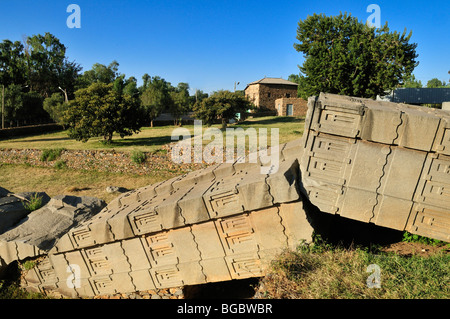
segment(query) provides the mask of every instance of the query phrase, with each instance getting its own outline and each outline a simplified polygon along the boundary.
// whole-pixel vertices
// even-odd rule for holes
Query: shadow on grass
[[[305,117],[295,117],[287,116],[283,117],[279,116],[281,117],[276,117],[272,118],[257,120],[246,120],[242,122],[236,123],[235,126],[244,126],[263,125],[268,125],[282,123],[301,123],[305,121]]]
[[[72,140],[71,138],[67,137],[56,137],[54,138],[41,138],[31,139],[21,140],[23,139],[17,140],[8,140],[9,143],[14,143],[33,142],[50,142],[59,141]]]
[[[108,146],[112,148],[115,147],[119,147],[142,146],[159,146],[167,144],[173,142],[171,138],[171,136],[159,136],[157,137],[134,138],[113,139],[111,143],[110,144],[106,144],[103,146]]]

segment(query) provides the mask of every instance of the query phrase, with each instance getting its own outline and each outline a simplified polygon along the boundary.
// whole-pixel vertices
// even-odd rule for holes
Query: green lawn
[[[38,135],[6,139],[0,140],[0,148],[35,149],[54,149],[59,148],[83,150],[102,150],[114,149],[118,151],[127,151],[138,150],[144,152],[153,152],[159,149],[164,145],[173,141],[171,137],[173,132],[178,127],[171,125],[166,126],[150,127],[145,127],[137,134],[123,138],[116,135],[113,138],[113,142],[109,145],[101,143],[102,137],[93,138],[85,143],[68,138],[67,131],[56,132]],[[278,129],[279,133],[279,144],[284,143],[302,136],[304,125],[304,118],[290,117],[263,117],[251,119],[235,124],[229,125],[228,128],[236,128],[240,127],[246,130],[249,128],[254,128],[258,131],[259,128],[267,128],[268,134],[268,144],[270,145],[270,135],[273,129]],[[192,136],[194,133],[194,125],[186,125],[182,127],[188,129]],[[208,144],[211,140],[204,140],[203,143]],[[208,127],[204,125],[202,128],[204,132]],[[213,125],[214,128],[220,128],[220,125]]]

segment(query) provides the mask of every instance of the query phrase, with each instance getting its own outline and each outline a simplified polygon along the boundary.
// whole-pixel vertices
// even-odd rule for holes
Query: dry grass
[[[140,175],[91,171],[47,168],[24,165],[12,165],[0,164],[0,186],[14,193],[33,191],[45,192],[51,197],[58,195],[92,196],[100,198],[108,202],[117,197],[117,193],[110,194],[105,191],[107,186],[118,186],[130,189],[134,189],[152,184],[172,177],[179,174],[166,172],[161,172],[157,174],[147,175]]]

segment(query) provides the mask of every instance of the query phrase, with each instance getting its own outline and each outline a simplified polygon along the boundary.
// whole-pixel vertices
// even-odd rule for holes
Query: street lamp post
[[[239,85],[240,83],[241,82],[236,82],[238,83],[234,82],[234,92],[236,92],[236,85]]]
[[[64,93],[65,97],[65,102],[68,103],[68,98],[66,90],[64,90],[60,87],[57,87]]]

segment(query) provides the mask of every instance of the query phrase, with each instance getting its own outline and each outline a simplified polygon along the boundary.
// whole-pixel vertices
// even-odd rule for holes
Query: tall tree
[[[48,32],[44,35],[38,34],[27,38],[27,47],[29,51],[25,54],[27,66],[28,78],[28,82],[31,90],[39,93],[44,97],[50,96],[52,92],[57,92],[62,85],[67,92],[69,87],[73,87],[75,79],[82,68],[74,62],[69,62],[65,56],[66,48],[55,36]]]
[[[124,86],[124,94],[127,94],[131,96],[136,96],[140,93],[138,88],[137,87],[137,80],[135,77],[131,76],[125,81]]]
[[[143,90],[143,91],[147,88],[149,83],[150,83],[151,79],[150,75],[146,73],[142,76],[143,84],[142,88]]]
[[[197,103],[201,103],[202,100],[208,98],[209,94],[208,93],[204,93],[202,90],[196,89],[195,92],[196,93],[192,96],[190,96],[190,102],[191,108]]]
[[[372,28],[354,18],[349,15],[342,13],[338,16],[329,16],[315,14],[299,21],[297,32],[297,40],[300,42],[293,45],[296,50],[303,53],[305,58],[303,65],[299,66],[301,78],[301,94],[303,98],[325,92],[362,97],[376,98],[374,97],[396,87],[405,78],[410,75],[418,64],[416,50],[417,44],[409,42],[412,33],[406,34],[406,30],[401,34],[397,32],[390,32],[387,23],[381,28]]]
[[[26,70],[25,63],[24,54],[23,50],[24,48],[20,41],[13,42],[7,39],[0,43],[0,83],[6,87],[10,85],[10,84],[25,85],[26,79]]]
[[[107,66],[99,63],[95,63],[90,70],[85,71],[78,79],[77,88],[85,88],[96,82],[101,82],[106,84],[113,83],[114,81],[120,74],[118,71],[119,63],[114,60]]]
[[[170,112],[174,118],[174,125],[181,125],[181,118],[183,114],[187,113],[190,107],[189,91],[189,87],[188,83],[180,82],[177,87],[172,89],[169,94],[171,99],[169,108]]]
[[[162,78],[158,76],[155,76],[150,79],[146,89],[142,94],[141,98],[141,102],[149,117],[151,126],[152,128],[154,119],[158,117],[164,109],[170,107],[171,101],[169,93],[170,83],[166,81]]]

